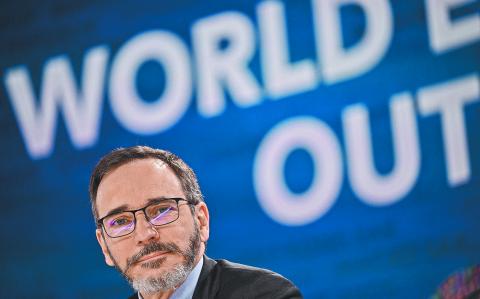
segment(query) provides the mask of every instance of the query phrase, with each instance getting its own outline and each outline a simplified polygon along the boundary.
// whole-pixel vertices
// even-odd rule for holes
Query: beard
[[[127,265],[125,269],[121,269],[109,250],[108,250],[115,267],[136,291],[142,293],[156,293],[174,289],[184,281],[192,270],[194,266],[195,258],[199,251],[201,242],[199,228],[195,222],[194,231],[189,238],[187,249],[183,251],[174,243],[153,242],[148,244],[138,253],[127,259]],[[173,268],[168,269],[161,273],[147,277],[132,277],[128,273],[132,265],[144,256],[159,251],[180,254],[185,261],[176,264]],[[148,261],[141,264],[141,268],[148,269],[160,269],[165,262],[166,257],[158,258],[153,261]]]

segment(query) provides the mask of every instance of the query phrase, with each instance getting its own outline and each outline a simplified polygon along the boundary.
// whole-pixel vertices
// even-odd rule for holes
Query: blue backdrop
[[[105,265],[96,241],[87,190],[90,172],[100,157],[118,146],[145,145],[166,149],[178,154],[196,171],[211,214],[211,236],[207,251],[209,256],[269,268],[286,276],[299,286],[306,298],[425,298],[433,294],[440,283],[453,271],[479,263],[480,121],[480,21],[478,1],[460,1],[455,5],[433,0],[419,1],[364,0],[360,1],[179,1],[168,2],[148,1],[12,1],[0,4],[0,122],[1,126],[0,169],[2,220],[0,250],[0,298],[125,298],[132,292],[117,272]]]

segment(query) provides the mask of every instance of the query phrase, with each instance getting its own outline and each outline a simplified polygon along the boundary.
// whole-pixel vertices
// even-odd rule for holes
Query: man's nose
[[[140,213],[136,215],[136,226],[135,231],[137,242],[137,243],[142,244],[150,242],[153,239],[158,238],[159,235],[157,230],[154,225],[153,225],[147,220],[146,215],[142,212],[140,212]]]

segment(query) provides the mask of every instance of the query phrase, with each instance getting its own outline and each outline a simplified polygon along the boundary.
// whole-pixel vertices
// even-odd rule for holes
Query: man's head
[[[144,293],[152,293],[174,288],[183,281],[204,252],[206,243],[209,237],[209,215],[194,172],[180,158],[169,152],[141,146],[117,149],[102,158],[93,171],[90,181],[90,195],[94,217],[97,223],[96,235],[108,265],[116,267],[136,289]]]

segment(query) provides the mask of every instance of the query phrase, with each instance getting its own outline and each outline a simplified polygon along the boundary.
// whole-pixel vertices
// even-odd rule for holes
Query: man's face
[[[130,281],[144,281],[167,277],[183,266],[188,271],[196,264],[205,251],[205,243],[209,238],[208,209],[203,202],[197,205],[193,216],[186,201],[179,201],[179,217],[177,221],[158,227],[151,225],[146,219],[142,211],[136,212],[136,223],[134,232],[123,237],[111,238],[100,229],[96,231],[97,239],[102,249],[107,264],[116,267]],[[131,162],[121,166],[104,177],[99,186],[97,194],[97,208],[100,219],[112,211],[120,207],[124,210],[135,210],[147,206],[151,200],[164,197],[179,198],[186,198],[180,182],[168,165],[157,159],[144,159]]]

